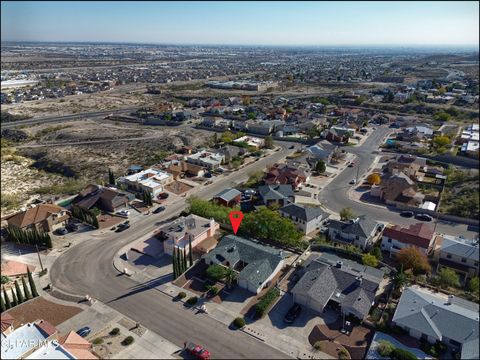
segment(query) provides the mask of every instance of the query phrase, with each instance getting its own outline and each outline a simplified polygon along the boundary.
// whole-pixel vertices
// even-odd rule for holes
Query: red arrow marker
[[[231,211],[229,215],[230,221],[231,222],[234,234],[236,234],[241,223],[243,219],[243,213],[240,211]]]

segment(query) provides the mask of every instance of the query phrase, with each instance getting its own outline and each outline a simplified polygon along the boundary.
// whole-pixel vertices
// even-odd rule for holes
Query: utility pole
[[[44,270],[40,255],[39,251],[38,246],[39,245],[35,244],[37,252],[38,257],[42,272],[42,274]]]
[[[359,176],[359,164],[357,164],[356,180],[357,185],[358,184]]]

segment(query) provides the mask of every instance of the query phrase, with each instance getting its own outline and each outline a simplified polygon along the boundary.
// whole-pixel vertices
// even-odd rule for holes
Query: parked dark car
[[[79,227],[76,223],[71,222],[73,223],[69,223],[67,226],[67,229],[71,231],[76,231],[80,228]]]
[[[430,216],[426,214],[417,214],[415,217],[415,219],[422,221],[424,221],[429,222],[433,220],[434,219]]]
[[[117,229],[114,231],[118,232],[121,232],[129,228],[130,226],[130,224],[128,223],[123,223],[119,225],[118,225]]]
[[[288,311],[286,315],[285,314],[284,322],[290,324],[292,324],[299,315],[300,315],[301,311],[301,306],[298,304],[294,304]]]
[[[400,211],[400,216],[408,218],[410,218],[414,216],[414,213],[411,211],[402,211],[401,213]]]
[[[165,206],[160,206],[154,210],[153,213],[156,214],[157,214],[165,210]]]
[[[58,229],[54,232],[58,235],[64,235],[68,234],[68,230],[64,227]]]
[[[290,149],[294,149],[295,147],[295,145],[292,145],[288,148]]]
[[[91,332],[91,328],[87,326],[86,326],[82,328],[77,331],[76,333],[82,337],[84,337],[88,336]]]

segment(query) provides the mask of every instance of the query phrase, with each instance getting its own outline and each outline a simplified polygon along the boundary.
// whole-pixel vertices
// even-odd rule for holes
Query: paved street
[[[141,217],[132,224],[132,228],[122,233],[107,232],[93,236],[91,239],[74,246],[57,259],[50,270],[50,276],[55,287],[69,293],[83,295],[87,294],[101,301],[145,326],[174,344],[182,346],[184,341],[194,341],[207,347],[215,358],[286,358],[285,354],[242,332],[229,330],[225,325],[203,314],[195,314],[182,308],[181,303],[172,301],[170,297],[152,288],[157,284],[151,282],[142,286],[125,276],[118,274],[113,268],[112,259],[120,248],[156,228],[159,222],[178,214],[185,208],[185,198],[180,198],[166,208],[165,212],[158,216],[153,214]],[[195,195],[209,199],[221,189],[246,180],[251,172],[258,170],[283,158],[289,153],[288,144],[282,144],[281,150],[248,166],[239,172],[223,176],[212,185],[198,190]]]
[[[354,168],[346,168],[343,172],[336,176],[334,180],[326,186],[319,195],[319,201],[327,208],[338,214],[344,207],[349,207],[358,215],[366,215],[373,219],[384,222],[389,222],[399,224],[412,224],[418,222],[418,220],[405,218],[401,217],[398,212],[388,210],[382,207],[373,206],[355,201],[349,198],[347,192],[353,186],[348,183],[353,179],[356,179],[358,170],[358,176],[360,179],[373,163],[375,158],[378,154],[374,153],[387,135],[392,130],[384,126],[379,126],[360,147],[344,147],[345,150],[358,156]],[[466,225],[443,221],[439,221],[436,228],[436,232],[455,235],[476,236],[478,229],[473,229]]]

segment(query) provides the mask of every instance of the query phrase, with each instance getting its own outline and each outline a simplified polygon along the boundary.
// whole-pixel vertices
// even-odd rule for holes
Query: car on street
[[[401,211],[400,214],[400,216],[408,218],[410,218],[414,216],[414,213],[411,211]]]
[[[294,149],[295,147],[295,145],[292,145],[288,148],[290,149]]]
[[[292,324],[299,315],[300,315],[301,311],[301,307],[300,305],[295,303],[288,311],[284,318],[284,322],[290,324]]]
[[[191,342],[187,342],[189,343],[184,343],[184,348],[188,353],[192,355],[197,359],[208,360],[211,356],[210,352],[203,347],[199,345],[195,344]]]
[[[153,213],[156,214],[157,214],[165,210],[165,206],[160,206],[154,210]]]
[[[208,178],[212,178],[212,173],[208,172],[204,174],[204,177]]]
[[[429,222],[433,220],[433,218],[427,214],[417,214],[416,216],[415,214],[415,219],[422,221],[424,221]]]
[[[130,224],[128,223],[123,223],[119,225],[118,224],[117,230],[116,228],[115,232],[121,232],[129,228],[130,228]]]
[[[157,197],[159,199],[167,199],[169,196],[169,194],[165,192],[160,193]]]
[[[79,226],[75,223],[72,222],[70,223],[66,226],[68,230],[73,232],[78,230],[79,228]]]
[[[64,235],[68,234],[68,230],[64,227],[57,229],[56,232],[57,235]]]
[[[87,326],[86,326],[84,327],[83,327],[76,332],[76,333],[82,337],[87,337],[91,332],[91,328]]]
[[[349,183],[349,184],[354,185],[356,184],[356,180],[354,179],[352,179]]]
[[[349,167],[353,167],[355,165],[355,161],[354,163],[353,161],[349,163],[348,166]]]
[[[131,213],[127,210],[120,210],[122,211],[118,211],[117,214],[124,216],[127,216]]]

